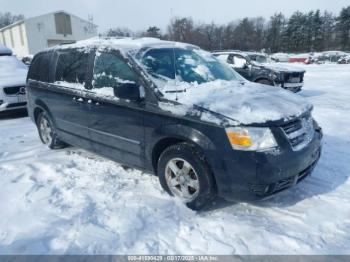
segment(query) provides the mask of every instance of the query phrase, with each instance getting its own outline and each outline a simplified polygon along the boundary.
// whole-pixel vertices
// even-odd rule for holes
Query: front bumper
[[[305,83],[301,82],[299,83],[286,83],[282,84],[282,86],[283,88],[296,93],[297,92],[301,91],[302,88],[304,84]]]
[[[290,83],[287,82],[283,83],[275,83],[275,85],[283,88],[292,92],[296,93],[300,91],[301,91],[301,90],[304,85],[304,83],[303,82],[295,83]]]
[[[0,112],[26,108],[27,102],[26,94],[19,94],[9,95],[5,94],[2,88],[0,90]]]
[[[277,152],[242,152],[234,151],[230,156],[224,157],[220,169],[215,172],[215,176],[218,188],[218,194],[222,197],[229,201],[254,201],[266,198],[291,187],[300,182],[311,174],[321,155],[321,151],[322,129],[317,129],[311,142],[306,147],[299,151],[294,151],[285,144]]]

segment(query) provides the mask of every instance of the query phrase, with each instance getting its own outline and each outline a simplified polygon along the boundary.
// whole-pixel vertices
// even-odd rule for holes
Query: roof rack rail
[[[134,37],[118,36],[99,36],[100,39],[108,40],[113,39],[131,39],[129,38],[134,39],[136,38]]]
[[[241,52],[243,51],[232,49],[228,49],[224,50],[216,50],[210,51],[211,53],[224,52]]]

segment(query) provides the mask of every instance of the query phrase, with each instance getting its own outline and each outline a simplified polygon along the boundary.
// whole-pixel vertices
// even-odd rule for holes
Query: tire
[[[66,144],[58,138],[52,121],[49,116],[46,112],[41,112],[38,117],[37,120],[37,125],[39,136],[43,144],[47,145],[50,149],[61,149],[67,147],[67,144]]]
[[[210,167],[203,154],[198,151],[195,147],[187,143],[180,143],[169,147],[163,151],[158,161],[157,175],[158,175],[160,183],[164,190],[172,196],[176,197],[183,201],[190,208],[194,210],[199,210],[209,205],[216,195],[216,187]],[[181,175],[175,175],[174,169],[178,169],[180,174]]]
[[[266,85],[274,86],[274,85],[270,80],[264,79],[262,79],[255,82]]]

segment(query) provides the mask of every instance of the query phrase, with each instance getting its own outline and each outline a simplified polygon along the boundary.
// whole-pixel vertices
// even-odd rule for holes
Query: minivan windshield
[[[241,79],[231,68],[217,59],[209,53],[202,50],[196,49],[166,48],[154,48],[138,54],[136,58],[145,68],[148,73],[155,78],[167,81],[176,80],[181,82],[201,84],[217,80],[223,80],[228,81]]]

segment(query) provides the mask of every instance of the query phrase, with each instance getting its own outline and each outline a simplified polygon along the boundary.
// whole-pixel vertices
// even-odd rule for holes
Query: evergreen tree
[[[320,10],[316,10],[315,14],[314,12],[312,27],[313,27],[312,46],[312,50],[310,51],[318,51],[318,52],[323,50],[325,44],[324,41],[324,29],[323,27],[324,23]]]
[[[160,38],[161,36],[160,32],[160,28],[159,28],[155,26],[150,26],[147,30],[145,34],[144,35],[144,36],[151,37]]]
[[[343,50],[350,50],[350,6],[342,9],[339,16],[337,20],[337,38],[339,43],[339,47]]]
[[[270,19],[266,34],[266,46],[270,51],[271,52],[277,52],[281,50],[282,46],[282,35],[286,23],[286,19],[282,13],[280,13],[273,15]]]
[[[328,50],[335,49],[335,30],[335,18],[333,14],[329,12],[325,11],[322,17],[322,25],[323,43],[322,50]]]

